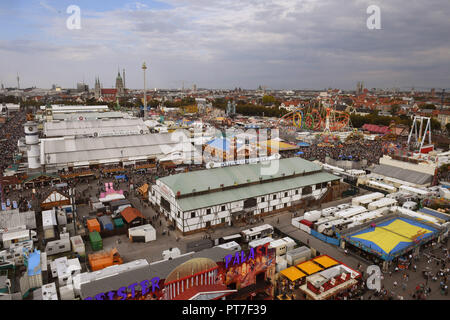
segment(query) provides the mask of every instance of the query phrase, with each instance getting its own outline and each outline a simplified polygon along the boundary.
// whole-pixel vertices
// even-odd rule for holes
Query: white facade
[[[312,193],[308,194],[302,194],[303,188],[297,188],[279,192],[271,193],[261,196],[256,197],[256,206],[249,209],[244,208],[244,200],[241,200],[203,208],[200,208],[183,212],[176,199],[174,192],[157,179],[155,186],[154,184],[149,191],[149,201],[154,205],[158,206],[164,214],[168,217],[170,221],[175,223],[178,229],[184,232],[190,232],[224,223],[230,225],[233,214],[241,212],[249,213],[254,216],[292,206],[296,202],[302,199],[313,197],[317,199],[321,197],[327,191],[327,187],[316,189],[316,185],[311,185]],[[161,206],[161,199],[162,197],[170,203],[170,212],[165,209]]]

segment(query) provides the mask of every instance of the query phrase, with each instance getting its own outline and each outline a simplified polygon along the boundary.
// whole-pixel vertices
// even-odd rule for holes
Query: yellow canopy
[[[295,267],[293,266],[291,267],[290,267],[281,271],[280,273],[286,277],[292,282],[297,280],[306,276],[305,274]]]
[[[332,266],[337,265],[338,263],[337,261],[327,256],[321,256],[314,259],[312,260],[318,263],[322,266],[326,268],[328,268]]]
[[[298,268],[309,275],[313,274],[324,269],[320,267],[320,266],[311,261],[307,261],[297,265],[297,269]]]
[[[295,145],[290,144],[285,142],[273,140],[266,140],[268,141],[261,142],[260,145],[262,146],[266,146],[270,148],[272,148],[279,147],[277,148],[281,151],[292,150],[298,149],[299,148]]]

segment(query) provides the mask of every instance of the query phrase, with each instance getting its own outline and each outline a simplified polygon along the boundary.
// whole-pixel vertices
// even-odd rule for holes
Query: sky
[[[147,88],[181,88],[184,82],[185,87],[232,89],[236,87],[255,89],[260,85],[273,89],[322,89],[326,88],[355,89],[357,81],[363,81],[367,88],[405,88],[428,89],[450,88],[450,2],[446,0],[176,0],[107,1],[82,0],[1,0],[0,7],[0,81],[7,87],[16,87],[18,72],[21,87],[50,88],[53,84],[72,89],[82,80],[92,88],[98,75],[104,88],[114,87],[118,70],[126,69],[126,87],[136,89],[143,88],[142,62],[147,64]],[[373,12],[367,13],[367,8],[373,4],[380,8],[381,29],[368,29],[367,21]],[[66,23],[72,14],[66,10],[73,4],[80,8],[80,29],[68,29]]]

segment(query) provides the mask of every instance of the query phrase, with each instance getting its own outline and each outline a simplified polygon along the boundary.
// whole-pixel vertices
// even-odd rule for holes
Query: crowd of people
[[[13,162],[13,158],[14,154],[18,149],[18,140],[25,135],[23,125],[26,121],[26,112],[23,110],[18,110],[17,112],[13,112],[9,113],[9,116],[5,123],[0,127],[0,150],[2,151],[2,155],[0,158],[0,169],[2,173]]]
[[[291,151],[284,153],[284,157],[291,157],[297,154],[299,151],[302,152],[299,156],[307,160],[318,160],[325,163],[326,156],[336,161],[341,160],[350,160],[354,161],[367,160],[367,166],[379,163],[379,159],[383,156],[385,146],[385,142],[378,140],[375,141],[360,141],[349,144],[331,145],[323,146],[325,145],[312,145],[308,147],[300,147],[299,150]]]

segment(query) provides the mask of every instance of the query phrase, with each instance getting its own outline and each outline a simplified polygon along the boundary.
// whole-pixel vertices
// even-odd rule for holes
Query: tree
[[[431,118],[431,129],[434,130],[440,130],[441,128],[441,124],[437,119],[433,118]]]
[[[450,135],[450,123],[447,123],[446,125],[446,129],[449,135]]]
[[[268,95],[264,95],[262,99],[262,103],[265,105],[270,104],[274,104],[276,103],[276,99],[272,96]]]
[[[400,105],[398,104],[393,104],[391,107],[391,111],[392,115],[396,115],[399,110],[400,110]]]

